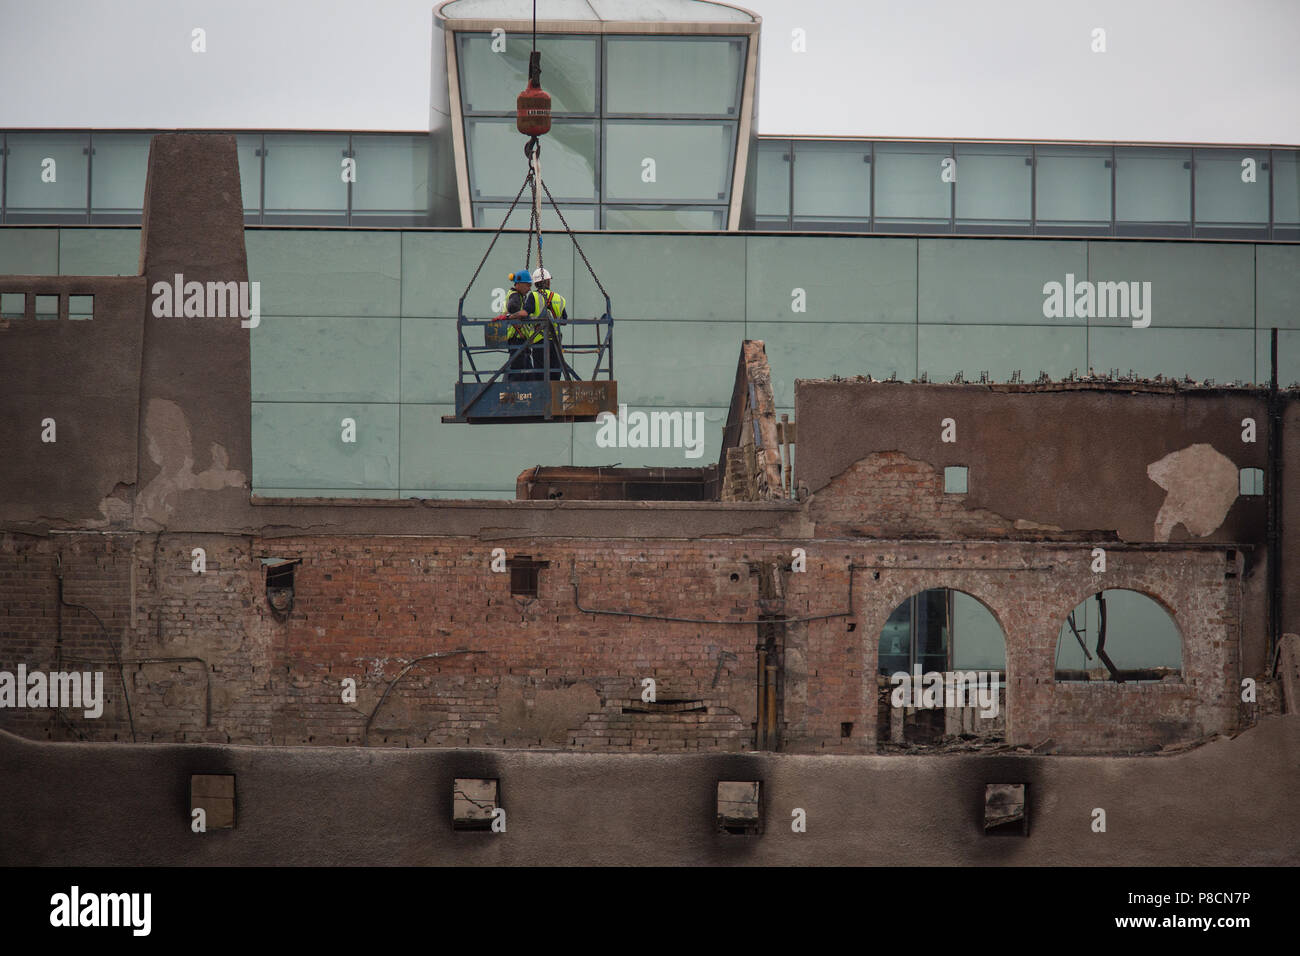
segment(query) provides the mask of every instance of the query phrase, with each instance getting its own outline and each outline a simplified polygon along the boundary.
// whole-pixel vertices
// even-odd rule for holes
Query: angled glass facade
[[[552,130],[542,138],[542,176],[557,203],[580,203],[577,220],[600,229],[723,229],[732,197],[747,38],[699,36],[595,36],[543,34],[536,40],[542,63],[542,85],[552,96]],[[527,84],[531,36],[494,36],[487,32],[455,32],[455,46],[473,224],[494,226],[520,189],[527,169],[515,123],[515,99]]]

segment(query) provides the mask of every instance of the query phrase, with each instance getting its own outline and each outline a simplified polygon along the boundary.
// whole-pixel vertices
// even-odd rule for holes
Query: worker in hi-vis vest
[[[517,380],[540,380],[542,375],[531,373],[534,357],[541,359],[542,332],[534,323],[516,321],[534,315],[531,288],[533,279],[528,269],[522,269],[509,274],[509,278],[513,283],[513,289],[507,300],[505,311],[501,318],[510,321],[506,337],[513,353],[508,364],[507,378]]]
[[[550,372],[550,379],[559,379],[563,377],[562,372],[564,364],[561,348],[561,334],[559,326],[554,323],[556,319],[568,321],[567,302],[563,296],[551,290],[551,274],[544,268],[539,268],[532,276],[534,284],[530,313],[534,317],[547,316],[548,322],[538,324],[537,329],[545,337],[545,331],[549,324]],[[545,369],[545,357],[540,348],[534,355],[534,369],[541,370]]]

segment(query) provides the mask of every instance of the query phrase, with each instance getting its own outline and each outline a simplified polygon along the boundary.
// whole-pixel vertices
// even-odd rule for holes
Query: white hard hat
[[[548,270],[541,268],[532,273],[533,283],[550,280],[552,277]]]

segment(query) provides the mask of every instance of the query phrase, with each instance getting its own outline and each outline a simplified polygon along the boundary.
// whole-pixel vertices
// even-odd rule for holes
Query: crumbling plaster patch
[[[1150,479],[1168,492],[1154,522],[1154,539],[1159,542],[1169,542],[1173,529],[1181,522],[1190,534],[1205,537],[1221,526],[1239,491],[1238,469],[1232,461],[1208,444],[1198,443],[1167,455],[1148,466],[1147,473]]]
[[[154,398],[148,402],[145,419],[145,431],[149,457],[161,470],[142,491],[139,501],[141,518],[164,526],[174,507],[174,500],[179,493],[190,490],[216,491],[228,487],[247,487],[247,476],[242,472],[228,468],[228,454],[224,446],[215,442],[210,445],[211,466],[200,472],[195,473],[191,433],[181,407],[173,401]]]

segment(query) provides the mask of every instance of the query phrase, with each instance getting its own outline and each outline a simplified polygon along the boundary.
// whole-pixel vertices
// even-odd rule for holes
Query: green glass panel
[[[604,210],[605,229],[616,231],[699,231],[722,230],[724,226],[725,209],[693,206],[684,207],[645,208],[625,206],[606,206]]]
[[[93,153],[91,199],[94,221],[138,220],[142,214],[145,182],[147,175],[151,133],[125,133],[121,134],[95,133],[93,139]]]
[[[5,165],[6,187],[6,214],[8,222],[41,221],[84,221],[88,201],[89,141],[86,133],[8,133],[7,138],[8,155]]]
[[[717,462],[728,411],[726,406],[659,408],[629,404],[626,411],[628,425],[626,447],[602,447],[598,442],[600,423],[578,423],[573,425],[573,465],[580,467],[611,466],[618,462],[622,467],[702,467]],[[655,434],[661,436],[666,429],[670,441],[679,438],[680,447],[629,447],[634,437],[632,429],[644,413],[645,442],[651,441],[651,424],[653,420]],[[680,433],[674,423],[665,423],[664,419],[650,419],[654,413],[665,414],[682,413],[682,424]],[[687,451],[698,450],[698,457],[688,457]],[[690,448],[686,447],[686,437],[691,439]]]
[[[605,125],[605,197],[606,201],[657,202],[690,201],[726,201],[730,191],[735,126],[731,123],[676,123],[668,121],[607,121]]]
[[[395,316],[401,313],[401,235],[396,232],[370,232],[359,230],[328,232],[255,229],[245,232],[250,280],[259,281],[262,315],[351,316]]]
[[[528,167],[522,153],[523,139],[517,131],[514,119],[467,119],[465,123],[467,140],[471,195],[472,199],[514,199],[524,183]],[[543,144],[541,159],[542,177],[556,203],[566,200],[592,200],[596,198],[596,124],[589,121],[555,121]],[[530,202],[531,193],[527,191],[520,198],[520,204]],[[544,192],[542,198],[544,208],[550,208]]]
[[[1150,282],[1150,327],[1219,327],[1254,328],[1255,249],[1249,244],[1091,241],[1089,245],[1090,279],[1094,282]],[[1113,318],[1091,318],[1092,326],[1131,326],[1132,319],[1121,316]]]
[[[531,36],[508,34],[503,38],[505,50],[493,50],[494,40],[490,34],[458,34],[458,67],[461,77],[462,107],[465,112],[515,113],[517,95],[527,87],[529,61],[532,45]],[[538,35],[537,48],[541,54],[542,86],[551,95],[552,113],[591,113],[595,112],[597,38]],[[502,45],[499,37],[495,44],[498,48]]]
[[[1083,282],[1087,275],[1087,243],[1082,241],[1055,240],[969,239],[919,239],[919,322],[924,323],[1062,325],[1087,324],[1084,318],[1050,318],[1044,315],[1045,285],[1050,282],[1066,283],[1068,274]]]
[[[0,293],[0,318],[13,319],[20,319],[26,316],[26,295],[22,293]]]
[[[720,322],[627,320],[616,324],[616,358],[624,361],[616,366],[619,400],[633,405],[679,408],[686,406],[723,405],[730,402],[738,359],[745,336],[744,322]]]
[[[69,295],[69,319],[92,320],[94,309],[93,305],[94,295]]]
[[[1211,378],[1220,383],[1229,381],[1250,382],[1255,370],[1255,333],[1249,329],[1233,330],[1173,328],[1161,328],[1154,326],[1144,329],[1095,327],[1090,331],[1089,354],[1092,367],[1102,374],[1109,369],[1118,369],[1125,375],[1131,370],[1143,377],[1154,378],[1157,374],[1181,380],[1186,374],[1199,381]]]
[[[834,375],[845,377],[870,375],[878,379],[886,379],[892,374],[905,381],[916,377],[917,329],[915,325],[853,323],[808,323],[750,322],[747,326],[747,338],[764,341],[777,405],[793,405],[796,379],[827,379]],[[738,356],[738,349],[732,360],[733,367]]]
[[[794,145],[794,173],[793,196],[795,228],[812,230],[825,229],[855,229],[866,231],[869,223],[871,204],[871,144],[866,142],[822,143],[797,141]]]
[[[397,472],[399,407],[395,404],[256,402],[252,403],[253,486],[262,489],[307,488],[397,490]],[[343,442],[345,418],[356,422],[355,442]]]
[[[1273,176],[1273,216],[1276,236],[1282,238],[1276,231],[1279,226],[1290,229],[1284,238],[1300,239],[1300,151],[1292,150],[1273,150],[1273,167],[1271,171]]]
[[[790,168],[791,142],[786,140],[774,141],[759,141],[756,153],[756,174],[757,178],[756,201],[756,215],[761,218],[768,217],[785,217],[789,215],[791,197]]]
[[[745,275],[747,289],[746,312],[748,321],[810,322],[915,323],[917,295],[917,239],[902,238],[850,237],[754,237],[746,240],[747,260]]]
[[[1032,152],[1029,145],[959,144],[956,148],[959,177],[956,192],[956,215],[959,225],[978,226],[986,229],[1023,227],[1027,230],[1031,215],[1033,181]]]
[[[570,229],[590,231],[597,229],[596,207],[559,204],[560,210]],[[507,204],[474,203],[474,223],[476,228],[498,229],[509,208]],[[528,229],[531,216],[531,207],[522,201],[511,212],[506,229]],[[543,208],[543,229],[564,228],[547,202]]]
[[[910,596],[893,611],[883,627],[878,642],[878,669],[880,674],[908,673],[911,668],[911,625],[913,600]]]
[[[399,318],[383,318],[266,316],[251,333],[252,393],[254,401],[303,402],[394,402],[398,400]]]
[[[138,275],[140,263],[141,230],[137,228],[90,229],[68,228],[58,231],[59,249],[59,273],[63,275]]]
[[[967,381],[977,381],[982,372],[988,372],[994,382],[1008,382],[1015,371],[1020,371],[1022,380],[1032,381],[1043,370],[1054,378],[1063,378],[1073,370],[1084,371],[1087,366],[1087,330],[1081,326],[1057,327],[1017,325],[921,325],[918,330],[918,369],[928,373],[930,381],[950,381],[959,370]]]
[[[1191,183],[1191,150],[1184,148],[1117,147],[1116,152],[1116,223],[1141,224],[1143,234],[1165,234],[1159,226],[1171,230],[1170,234],[1186,234],[1173,228],[1190,226]]]
[[[1112,151],[1110,147],[1070,146],[1037,146],[1036,217],[1040,225],[1094,227],[1104,224],[1108,226],[1112,215]]]
[[[1130,590],[1108,589],[1103,592],[1106,603],[1106,653],[1118,670],[1165,666],[1176,670],[1181,667],[1181,637],[1173,620],[1161,606],[1145,595]],[[1074,630],[1062,621],[1056,655],[1056,670],[1088,670],[1094,674],[1094,679],[1108,680],[1109,675],[1096,650],[1100,626],[1100,611],[1096,597],[1090,597],[1073,609]],[[1084,639],[1092,660],[1086,659],[1078,638]]]
[[[353,135],[352,146],[357,161],[352,203],[354,216],[393,216],[426,215],[428,207],[428,184],[430,168],[430,144],[428,135]]]
[[[607,84],[606,114],[654,114],[678,116],[701,115],[733,116],[738,115],[745,40],[738,38],[696,38],[655,36],[611,38],[606,40]]]
[[[445,405],[407,405],[402,408],[401,427],[402,439],[401,488],[417,489],[463,490],[459,497],[474,497],[473,489],[500,489],[512,487],[520,472],[538,465],[568,465],[571,461],[570,444],[572,424],[563,423],[475,426],[441,423],[441,416],[455,413],[453,407]]]
[[[600,234],[581,238],[585,252],[612,299],[613,314],[616,318],[739,320],[744,316],[745,238],[738,236],[679,236],[665,242],[664,237]],[[591,277],[584,268],[578,274],[573,289],[588,310],[600,300]]]
[[[0,275],[59,275],[59,245],[62,230],[45,229],[0,228]]]
[[[1269,159],[1267,150],[1256,151],[1196,149],[1196,189],[1195,208],[1197,225],[1206,224],[1238,227],[1267,225],[1269,213]],[[1253,173],[1253,181],[1242,180],[1244,175],[1248,180]]]
[[[1254,247],[1256,267],[1256,326],[1261,330],[1273,328],[1300,328],[1300,245],[1259,244]]]
[[[455,318],[458,302],[492,242],[492,233],[487,231],[440,232],[402,232],[402,309],[405,316]],[[525,266],[525,254],[529,249],[525,233],[503,234],[479,272],[465,300],[465,315],[470,318],[492,318],[502,312],[511,285],[508,274]],[[545,233],[543,237],[543,263],[554,276],[552,289],[568,298],[570,316],[592,318],[597,305],[595,298],[584,299],[577,288],[572,243],[564,234]],[[535,241],[531,247],[531,267],[538,265]],[[579,259],[576,268],[587,274]],[[591,240],[583,237],[584,249]]]
[[[401,399],[403,403],[454,404],[454,387],[457,380],[457,348],[456,323],[453,319],[415,318],[402,318],[401,337]],[[479,367],[499,367],[506,358],[506,353],[476,353],[474,357]],[[466,330],[467,339],[473,344],[483,345],[482,331],[476,328]]]
[[[1280,329],[1278,335],[1278,379],[1280,387],[1300,387],[1300,331]],[[1271,330],[1261,330],[1256,333],[1255,358],[1255,383],[1262,385],[1267,385],[1271,377]]]
[[[300,222],[306,224],[345,224],[347,204],[347,185],[343,178],[344,171],[343,160],[348,149],[348,137],[344,135],[298,134],[268,134],[265,138],[265,212],[268,222]]]
[[[876,227],[882,229],[906,227],[932,227],[948,223],[951,215],[952,185],[942,179],[945,169],[944,160],[952,157],[952,147],[943,144],[907,143],[877,143],[875,147],[875,205]]]
[[[246,216],[258,216],[261,210],[262,159],[261,155],[262,141],[262,134],[238,134],[237,139],[237,154],[240,174],[242,202]]]
[[[394,489],[321,488],[263,488],[254,486],[253,494],[264,497],[287,498],[342,498],[365,499],[397,499],[400,493]]]
[[[991,612],[978,600],[962,592],[953,592],[953,665],[956,670],[972,670],[1005,671],[1005,639],[1004,632]]]

